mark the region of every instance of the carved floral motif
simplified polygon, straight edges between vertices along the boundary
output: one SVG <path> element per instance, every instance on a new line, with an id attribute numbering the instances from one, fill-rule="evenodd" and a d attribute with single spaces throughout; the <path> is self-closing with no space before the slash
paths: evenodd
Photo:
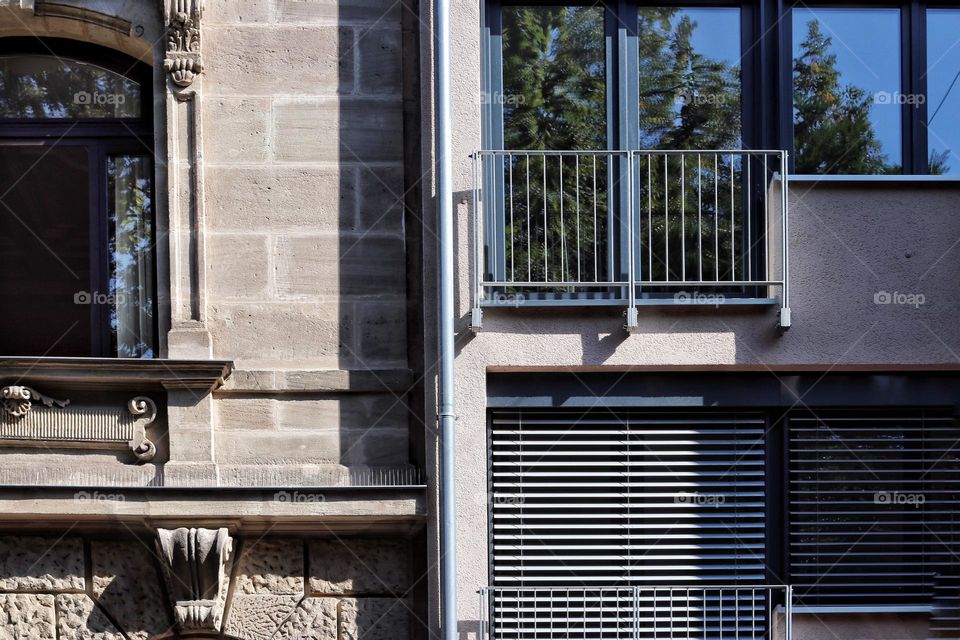
<path id="1" fill-rule="evenodd" d="M 0 388 L 0 398 L 2 398 L 2 412 L 14 418 L 20 418 L 24 416 L 31 410 L 33 401 L 37 401 L 48 407 L 56 406 L 62 408 L 69 404 L 69 400 L 58 400 L 44 395 L 29 387 L 12 385 Z"/>
<path id="2" fill-rule="evenodd" d="M 200 52 L 201 46 L 200 20 L 202 12 L 201 0 L 169 0 L 171 4 L 167 19 L 167 41 L 164 68 L 171 76 L 172 81 L 179 87 L 189 87 L 203 69 Z"/>

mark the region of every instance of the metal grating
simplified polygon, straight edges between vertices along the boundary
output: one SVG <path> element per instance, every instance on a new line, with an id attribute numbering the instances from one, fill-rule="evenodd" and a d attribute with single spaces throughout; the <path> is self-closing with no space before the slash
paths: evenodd
<path id="1" fill-rule="evenodd" d="M 760 591 L 751 598 L 710 591 L 706 598 L 717 598 L 724 606 L 707 606 L 699 589 L 725 585 L 761 585 L 765 579 L 765 420 L 762 415 L 709 412 L 663 413 L 591 411 L 587 412 L 495 412 L 492 417 L 490 446 L 491 520 L 492 622 L 495 628 L 508 612 L 512 625 L 499 628 L 499 637 L 527 637 L 535 632 L 544 607 L 563 607 L 564 596 L 547 595 L 554 588 L 582 591 L 576 598 L 588 608 L 625 606 L 613 590 L 646 587 L 669 585 L 677 590 L 673 599 L 666 590 L 643 596 L 676 601 L 678 616 L 694 608 L 698 613 L 695 623 L 702 637 L 718 637 L 721 627 L 747 639 L 767 624 L 768 591 Z M 643 625 L 643 633 L 655 638 L 663 623 Z M 529 595 L 529 607 L 521 597 L 509 596 L 510 590 Z M 687 604 L 680 602 L 684 587 L 697 588 L 686 593 Z M 728 620 L 721 623 L 722 610 L 728 612 Z"/>
<path id="2" fill-rule="evenodd" d="M 940 601 L 951 596 L 942 586 L 955 583 L 960 567 L 960 430 L 950 415 L 923 411 L 876 413 L 850 411 L 792 415 L 789 419 L 790 465 L 789 551 L 790 573 L 798 603 L 814 606 L 875 606 L 885 604 L 928 606 L 936 609 Z"/>

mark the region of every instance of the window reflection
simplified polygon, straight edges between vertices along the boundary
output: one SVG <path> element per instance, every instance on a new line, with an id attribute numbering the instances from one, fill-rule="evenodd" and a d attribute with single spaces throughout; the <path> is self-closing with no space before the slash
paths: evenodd
<path id="1" fill-rule="evenodd" d="M 151 163 L 147 156 L 117 155 L 108 158 L 107 165 L 109 218 L 112 232 L 110 243 L 111 275 L 109 283 L 112 305 L 110 318 L 116 355 L 120 357 L 155 357 L 155 298 Z"/>
<path id="2" fill-rule="evenodd" d="M 795 169 L 800 174 L 885 174 L 902 172 L 901 112 L 904 96 L 901 92 L 900 19 L 898 8 L 854 8 L 793 8 L 793 61 Z"/>
<path id="3" fill-rule="evenodd" d="M 739 148 L 741 143 L 741 67 L 740 10 L 736 8 L 673 8 L 639 8 L 639 43 L 640 147 L 646 149 L 714 149 Z"/>
<path id="4" fill-rule="evenodd" d="M 140 116 L 141 104 L 141 93 L 139 84 L 129 78 L 99 66 L 71 59 L 44 55 L 18 55 L 14 56 L 0 56 L 0 118 L 135 118 Z"/>
<path id="5" fill-rule="evenodd" d="M 929 174 L 960 174 L 960 128 L 956 123 L 956 115 L 960 110 L 960 26 L 960 11 L 953 9 L 930 9 L 927 13 L 927 123 L 929 158 Z"/>
<path id="6" fill-rule="evenodd" d="M 502 9 L 503 90 L 500 96 L 488 96 L 487 100 L 498 101 L 503 108 L 504 148 L 512 149 L 606 149 L 605 45 L 602 7 L 551 7 L 509 6 Z"/>

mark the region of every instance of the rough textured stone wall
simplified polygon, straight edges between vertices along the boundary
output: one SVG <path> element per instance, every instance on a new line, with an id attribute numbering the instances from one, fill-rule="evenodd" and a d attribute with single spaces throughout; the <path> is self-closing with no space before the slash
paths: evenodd
<path id="1" fill-rule="evenodd" d="M 409 543 L 404 540 L 355 538 L 303 539 L 266 537 L 239 539 L 222 628 L 225 636 L 246 640 L 358 640 L 393 640 L 410 637 L 410 628 L 417 620 L 411 609 Z M 0 539 L 0 638 L 15 640 L 113 640 L 179 637 L 152 544 L 139 539 L 7 536 Z"/>

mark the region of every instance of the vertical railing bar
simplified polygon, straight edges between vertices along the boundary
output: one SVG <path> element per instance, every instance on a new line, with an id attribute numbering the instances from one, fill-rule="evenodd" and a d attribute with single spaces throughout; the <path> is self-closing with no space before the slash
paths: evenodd
<path id="1" fill-rule="evenodd" d="M 788 159 L 786 151 L 781 151 L 781 169 L 782 173 L 781 184 L 781 195 L 782 203 L 781 207 L 782 217 L 782 253 L 783 257 L 782 276 L 782 309 L 789 309 L 790 280 L 789 275 L 789 221 L 788 208 L 789 204 L 788 197 L 789 182 L 788 169 Z"/>
<path id="2" fill-rule="evenodd" d="M 526 229 L 527 233 L 527 262 L 528 270 L 527 275 L 528 281 L 533 281 L 532 268 L 532 231 L 530 195 L 531 191 L 530 186 L 530 161 L 531 157 L 528 153 L 526 156 L 526 207 L 527 225 Z"/>
<path id="3" fill-rule="evenodd" d="M 581 270 L 582 257 L 581 246 L 580 219 L 581 215 L 580 206 L 580 187 L 579 164 L 579 153 L 575 157 L 576 210 L 577 247 L 576 251 L 577 267 L 577 281 L 582 283 Z"/>
<path id="4" fill-rule="evenodd" d="M 669 208 L 668 185 L 668 154 L 663 154 L 664 166 L 664 213 L 665 219 L 664 223 L 665 237 L 665 280 L 670 281 L 669 227 Z"/>
<path id="5" fill-rule="evenodd" d="M 723 599 L 723 591 L 722 587 L 719 591 L 719 596 L 718 611 L 719 617 L 718 638 L 722 640 L 723 634 L 723 606 L 724 608 Z"/>
<path id="6" fill-rule="evenodd" d="M 735 210 L 734 187 L 735 183 L 734 166 L 735 158 L 733 154 L 730 154 L 730 198 L 731 204 L 730 215 L 731 227 L 730 231 L 731 239 L 731 253 L 730 280 L 736 280 L 735 269 Z"/>
<path id="7" fill-rule="evenodd" d="M 627 188 L 626 211 L 628 223 L 628 286 L 628 316 L 632 313 L 635 305 L 636 287 L 636 282 L 634 246 L 636 242 L 634 214 L 633 209 L 633 152 L 629 152 L 620 155 L 620 162 L 626 162 Z"/>
<path id="8" fill-rule="evenodd" d="M 479 591 L 479 604 L 480 608 L 479 617 L 479 640 L 486 640 L 485 625 L 485 619 L 486 617 L 484 603 L 485 588 L 481 588 Z"/>
<path id="9" fill-rule="evenodd" d="M 764 166 L 763 177 L 763 202 L 761 235 L 763 239 L 764 261 L 769 264 L 769 249 L 767 246 L 768 233 L 769 207 L 768 196 L 770 186 L 768 164 L 768 154 L 764 154 L 763 159 Z M 769 279 L 770 276 L 766 274 L 767 269 L 765 264 L 762 277 Z"/>
<path id="10" fill-rule="evenodd" d="M 698 221 L 697 226 L 698 248 L 698 280 L 703 281 L 703 259 L 702 236 L 702 177 L 701 154 L 697 152 L 697 181 L 698 203 Z"/>
<path id="11" fill-rule="evenodd" d="M 747 281 L 752 280 L 752 249 L 753 241 L 751 231 L 752 231 L 751 210 L 752 191 L 751 172 L 752 158 L 748 155 L 741 161 L 746 162 L 747 166 L 746 191 L 747 189 L 746 204 L 746 221 L 747 231 L 746 235 L 747 257 Z"/>
<path id="12" fill-rule="evenodd" d="M 648 164 L 647 168 L 648 182 L 648 243 L 647 247 L 648 259 L 648 265 L 647 278 L 653 280 L 652 259 L 653 248 L 652 241 L 652 188 L 652 154 L 647 155 Z"/>
<path id="13" fill-rule="evenodd" d="M 715 158 L 714 169 L 715 202 L 714 217 L 715 263 L 715 280 L 719 281 L 719 219 L 720 214 L 719 207 L 719 173 L 718 154 L 714 154 Z"/>
<path id="14" fill-rule="evenodd" d="M 479 151 L 473 155 L 472 169 L 473 185 L 473 195 L 472 199 L 473 209 L 474 245 L 474 259 L 475 279 L 474 294 L 475 298 L 474 303 L 475 307 L 479 307 L 483 292 L 483 274 L 481 270 L 481 259 L 479 254 L 479 250 L 482 246 L 480 219 L 481 215 L 479 209 L 480 202 L 479 185 L 479 170 L 478 166 L 481 155 Z"/>
<path id="15" fill-rule="evenodd" d="M 594 282 L 599 282 L 598 266 L 599 237 L 597 227 L 597 197 L 598 193 L 596 179 L 596 160 L 597 156 L 593 155 L 592 167 L 593 197 L 593 244 Z"/>
<path id="16" fill-rule="evenodd" d="M 514 241 L 516 230 L 514 220 L 514 195 L 513 172 L 513 153 L 508 155 L 510 194 L 510 226 L 511 230 L 510 237 L 510 248 L 511 254 L 510 259 L 511 281 L 516 281 L 515 272 L 515 262 L 514 258 L 515 254 Z"/>
<path id="17" fill-rule="evenodd" d="M 754 587 L 751 591 L 751 640 L 756 640 L 756 590 Z"/>
<path id="18" fill-rule="evenodd" d="M 558 155 L 559 167 L 559 186 L 560 212 L 561 238 L 561 281 L 568 281 L 566 266 L 566 247 L 565 242 L 566 238 L 564 210 L 564 193 L 563 170 L 563 154 Z"/>
<path id="19" fill-rule="evenodd" d="M 544 282 L 549 282 L 548 259 L 548 208 L 547 185 L 547 157 L 545 154 L 542 158 L 543 206 L 543 216 L 544 220 L 543 231 L 544 261 Z"/>
<path id="20" fill-rule="evenodd" d="M 686 262 L 685 239 L 686 234 L 685 229 L 685 174 L 686 154 L 680 154 L 681 168 L 681 178 L 680 183 L 681 189 L 680 193 L 681 203 L 681 223 L 680 227 L 681 241 L 681 279 L 686 282 Z"/>
<path id="21" fill-rule="evenodd" d="M 668 594 L 669 610 L 670 630 L 669 634 L 671 640 L 673 640 L 674 636 L 674 609 L 673 590 L 671 587 Z"/>
<path id="22" fill-rule="evenodd" d="M 793 585 L 787 585 L 786 590 L 785 615 L 786 619 L 785 623 L 786 631 L 786 640 L 792 640 L 792 617 L 793 595 Z"/>
<path id="23" fill-rule="evenodd" d="M 703 588 L 703 619 L 702 623 L 703 631 L 703 639 L 707 640 L 708 628 L 708 597 L 707 590 Z"/>
<path id="24" fill-rule="evenodd" d="M 735 588 L 734 593 L 734 602 L 735 624 L 735 640 L 739 640 L 740 624 L 740 602 L 739 598 L 740 594 L 740 590 Z"/>

